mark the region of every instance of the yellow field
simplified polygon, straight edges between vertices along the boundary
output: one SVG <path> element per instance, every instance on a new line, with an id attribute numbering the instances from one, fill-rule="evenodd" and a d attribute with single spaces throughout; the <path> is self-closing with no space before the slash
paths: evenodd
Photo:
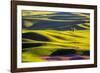
<path id="1" fill-rule="evenodd" d="M 82 57 L 85 56 L 89 58 L 90 54 L 90 15 L 88 13 L 72 12 L 62 12 L 44 11 L 26 10 L 22 10 L 22 20 L 23 18 L 22 27 L 22 62 L 41 62 L 48 61 L 51 59 L 54 60 L 60 60 L 57 57 L 53 58 L 51 57 L 56 56 L 62 56 L 61 60 L 63 60 L 66 55 L 66 61 L 67 59 L 68 61 L 67 57 L 71 57 L 69 60 L 73 60 L 71 59 L 73 57 L 77 59 L 74 60 L 80 59 L 88 59 Z M 60 50 L 62 50 L 66 53 L 57 52 L 59 53 L 59 55 L 54 52 L 58 51 Z M 72 53 L 74 49 L 75 53 Z M 79 56 L 81 57 L 79 57 L 77 58 L 77 56 Z M 48 58 L 43 58 L 46 57 Z M 49 57 L 50 59 L 48 59 Z M 52 55 L 53 54 L 55 55 Z"/>
<path id="2" fill-rule="evenodd" d="M 82 30 L 68 31 L 63 31 L 49 30 L 23 30 L 22 33 L 26 33 L 31 32 L 37 33 L 43 36 L 45 36 L 45 37 L 50 39 L 51 41 L 46 42 L 44 41 L 39 41 L 28 39 L 23 38 L 25 41 L 26 39 L 28 44 L 28 42 L 31 43 L 44 43 L 45 45 L 44 46 L 36 47 L 37 48 L 51 48 L 49 49 L 63 48 L 67 49 L 68 47 L 68 49 L 71 48 L 72 50 L 72 48 L 76 50 L 89 50 L 90 43 L 89 45 L 90 41 L 89 43 L 90 39 L 89 30 Z M 22 42 L 25 43 L 27 42 Z"/>

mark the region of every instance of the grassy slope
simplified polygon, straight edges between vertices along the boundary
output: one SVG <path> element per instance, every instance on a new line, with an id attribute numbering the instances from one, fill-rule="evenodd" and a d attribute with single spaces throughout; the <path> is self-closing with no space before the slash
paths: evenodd
<path id="1" fill-rule="evenodd" d="M 50 48 L 51 48 L 54 47 L 52 48 L 56 47 L 54 48 L 60 47 L 61 47 L 61 46 L 66 48 L 67 50 L 67 46 L 69 48 L 79 48 L 79 50 L 89 50 L 89 45 L 90 41 L 89 43 L 90 39 L 89 41 L 90 34 L 89 36 L 89 30 L 82 30 L 68 31 L 63 31 L 49 30 L 23 30 L 23 33 L 34 32 L 42 35 L 50 39 L 51 41 L 46 42 L 42 41 L 31 40 L 29 39 L 24 39 L 28 41 L 27 44 L 28 42 L 31 43 L 44 43 L 47 45 L 43 47 L 44 46 L 38 47 L 41 48 L 47 48 L 45 47 Z M 58 38 L 54 36 L 56 36 L 60 37 Z M 23 43 L 25 43 L 24 41 Z"/>
<path id="2" fill-rule="evenodd" d="M 89 50 L 89 40 L 90 42 L 89 37 L 90 37 L 89 34 L 89 30 L 82 30 L 68 31 L 64 31 L 48 30 L 23 30 L 22 33 L 34 32 L 42 35 L 50 39 L 51 41 L 46 42 L 42 41 L 38 41 L 29 39 L 22 38 L 28 42 L 22 42 L 25 43 L 44 43 L 44 45 L 42 46 L 30 48 L 25 48 L 28 50 L 30 50 L 30 52 L 23 52 L 22 59 L 23 62 L 41 62 L 46 60 L 41 59 L 40 56 L 43 55 L 49 55 L 54 51 L 58 49 L 64 48 L 62 49 L 67 49 L 71 48 L 72 50 L 72 48 L 76 50 L 82 50 L 80 51 L 84 50 L 82 51 L 87 50 Z M 59 36 L 61 38 L 53 37 L 55 36 Z M 64 39 L 59 39 L 62 38 Z"/>

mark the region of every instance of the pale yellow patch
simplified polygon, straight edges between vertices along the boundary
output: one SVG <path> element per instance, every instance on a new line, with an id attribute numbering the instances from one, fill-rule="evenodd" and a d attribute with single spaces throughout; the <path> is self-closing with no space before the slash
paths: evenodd
<path id="1" fill-rule="evenodd" d="M 27 10 L 23 10 L 22 12 L 22 16 L 26 16 L 35 15 L 39 15 L 48 14 L 52 14 L 56 12 L 54 12 L 42 11 L 35 11 Z"/>

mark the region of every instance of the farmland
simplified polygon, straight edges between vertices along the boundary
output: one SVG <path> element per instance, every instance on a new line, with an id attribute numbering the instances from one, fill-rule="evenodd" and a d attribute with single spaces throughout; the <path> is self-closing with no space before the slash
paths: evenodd
<path id="1" fill-rule="evenodd" d="M 28 11 L 23 11 L 22 14 L 22 62 L 36 62 L 53 61 L 71 60 L 80 60 L 89 59 L 90 55 L 90 27 L 89 14 L 85 13 L 80 13 L 62 12 L 50 12 Z"/>

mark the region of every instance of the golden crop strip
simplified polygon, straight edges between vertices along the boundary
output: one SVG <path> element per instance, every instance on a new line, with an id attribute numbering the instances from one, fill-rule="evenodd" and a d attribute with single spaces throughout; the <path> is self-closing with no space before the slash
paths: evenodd
<path id="1" fill-rule="evenodd" d="M 55 12 L 42 11 L 38 11 L 26 10 L 22 10 L 22 16 L 26 16 L 39 15 L 50 14 L 54 14 Z"/>
<path id="2" fill-rule="evenodd" d="M 75 13 L 75 14 L 88 18 L 90 18 L 90 16 L 82 13 Z"/>
<path id="3" fill-rule="evenodd" d="M 82 24 L 79 25 L 79 26 L 84 28 L 88 29 L 90 28 Z"/>

